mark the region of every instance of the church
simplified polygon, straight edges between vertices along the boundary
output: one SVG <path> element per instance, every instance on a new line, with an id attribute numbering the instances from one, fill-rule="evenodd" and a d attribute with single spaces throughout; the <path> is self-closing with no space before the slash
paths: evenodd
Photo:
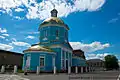
<path id="1" fill-rule="evenodd" d="M 32 71 L 34 71 L 33 72 L 37 70 L 37 66 L 41 67 L 40 68 L 40 72 L 53 72 L 55 66 L 58 72 L 60 72 L 64 71 L 64 72 L 68 71 L 69 66 L 71 69 L 75 67 L 83 67 L 83 68 L 87 67 L 87 64 L 85 59 L 79 56 L 73 54 L 73 49 L 69 43 L 68 36 L 68 32 L 69 28 L 67 24 L 64 23 L 64 21 L 57 17 L 58 10 L 54 9 L 51 11 L 51 17 L 43 21 L 40 25 L 38 29 L 39 33 L 39 42 L 40 43 L 31 45 L 31 47 L 23 51 L 24 55 L 23 60 L 23 71 L 27 66 L 27 70 Z"/>

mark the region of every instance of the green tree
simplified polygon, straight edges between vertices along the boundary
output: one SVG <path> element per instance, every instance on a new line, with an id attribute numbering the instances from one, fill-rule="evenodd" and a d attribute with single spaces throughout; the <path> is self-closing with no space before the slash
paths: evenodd
<path id="1" fill-rule="evenodd" d="M 119 67 L 118 62 L 118 58 L 117 60 L 116 56 L 112 55 L 109 55 L 105 56 L 105 68 L 109 70 L 110 69 L 118 69 Z"/>

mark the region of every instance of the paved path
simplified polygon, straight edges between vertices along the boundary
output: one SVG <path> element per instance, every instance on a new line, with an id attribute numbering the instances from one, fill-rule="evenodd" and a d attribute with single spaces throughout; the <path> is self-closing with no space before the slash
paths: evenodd
<path id="1" fill-rule="evenodd" d="M 0 74 L 0 80 L 29 80 L 31 79 L 24 78 L 18 75 L 14 75 L 10 74 L 12 75 L 8 74 Z"/>
<path id="2" fill-rule="evenodd" d="M 64 73 L 62 74 L 52 75 L 54 74 L 42 74 L 38 75 L 34 74 L 29 74 L 25 76 L 22 72 L 22 74 L 13 75 L 7 74 L 0 74 L 0 80 L 117 80 L 118 76 L 120 75 L 120 71 L 107 71 L 105 72 L 95 72 L 87 73 L 79 74 L 81 73 L 77 74 L 74 74 L 68 75 Z"/>
<path id="3" fill-rule="evenodd" d="M 69 75 L 65 74 L 56 74 L 58 75 L 49 74 L 45 75 L 47 74 L 34 75 L 36 74 L 30 74 L 26 76 L 22 75 L 23 77 L 28 78 L 31 80 L 117 80 L 118 77 L 120 73 L 120 71 L 108 71 L 104 72 L 105 71 L 101 72 L 95 72 L 87 73 L 79 74 L 81 73 L 77 74 L 73 74 Z"/>

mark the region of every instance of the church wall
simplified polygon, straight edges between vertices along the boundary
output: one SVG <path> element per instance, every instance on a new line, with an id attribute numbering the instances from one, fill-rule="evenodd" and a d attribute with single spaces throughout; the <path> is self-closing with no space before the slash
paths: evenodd
<path id="1" fill-rule="evenodd" d="M 52 44 L 60 44 L 65 42 L 66 39 L 67 41 L 68 36 L 68 32 L 64 27 L 52 26 L 47 26 L 49 27 L 44 27 L 40 29 L 40 41 L 42 45 L 43 43 L 46 47 L 48 44 L 48 46 Z M 58 29 L 58 37 L 56 34 L 57 32 L 56 32 Z M 46 33 L 48 35 L 45 37 Z M 48 32 L 45 33 L 46 30 Z M 66 31 L 66 35 L 65 37 L 65 33 Z"/>
<path id="2" fill-rule="evenodd" d="M 40 66 L 40 56 L 45 57 L 45 66 L 43 66 L 39 69 L 44 72 L 49 72 L 53 70 L 53 68 L 52 57 L 56 54 L 53 54 L 45 52 L 28 52 L 30 53 L 25 53 L 24 56 L 24 63 L 23 68 L 24 68 L 26 63 L 25 56 L 26 58 L 29 54 L 31 56 L 30 61 L 30 66 L 29 70 L 32 71 L 36 71 L 37 70 L 37 66 Z"/>

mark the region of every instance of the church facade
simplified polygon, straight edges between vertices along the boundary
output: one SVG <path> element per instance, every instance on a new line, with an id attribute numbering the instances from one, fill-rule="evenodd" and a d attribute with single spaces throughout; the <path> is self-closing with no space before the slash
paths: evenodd
<path id="1" fill-rule="evenodd" d="M 39 38 L 40 42 L 37 44 L 32 45 L 31 47 L 26 50 L 22 51 L 24 52 L 23 65 L 23 71 L 26 66 L 28 70 L 32 71 L 36 71 L 38 66 L 40 67 L 40 71 L 43 72 L 52 72 L 55 66 L 57 71 L 67 71 L 68 69 L 68 67 L 78 66 L 82 66 L 87 67 L 86 60 L 78 56 L 76 56 L 73 54 L 73 50 L 70 44 L 69 43 L 68 36 L 68 32 L 69 28 L 67 24 L 64 23 L 64 21 L 57 17 L 58 10 L 54 9 L 51 12 L 51 17 L 43 21 L 40 25 L 38 31 L 39 29 Z"/>

